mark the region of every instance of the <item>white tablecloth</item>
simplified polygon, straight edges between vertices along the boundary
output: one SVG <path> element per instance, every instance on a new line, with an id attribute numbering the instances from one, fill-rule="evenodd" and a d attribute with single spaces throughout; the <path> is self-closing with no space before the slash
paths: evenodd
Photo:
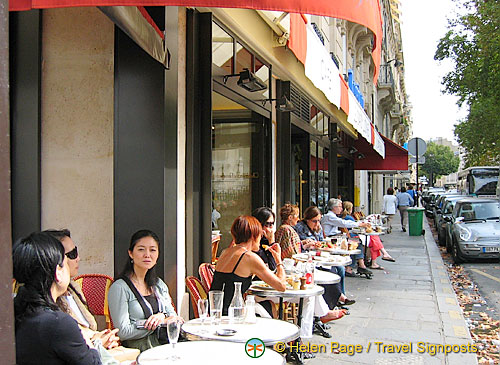
<path id="1" fill-rule="evenodd" d="M 252 365 L 255 364 L 267 364 L 272 365 L 285 364 L 285 360 L 283 356 L 274 351 L 270 348 L 265 348 L 263 355 L 257 358 L 252 358 L 247 355 L 245 351 L 245 343 L 231 343 L 219 341 L 189 341 L 176 344 L 174 353 L 172 350 L 172 345 L 163 345 L 145 351 L 137 358 L 137 365 L 181 364 L 223 365 L 246 364 Z M 167 358 L 173 353 L 180 358 L 176 361 L 172 361 Z"/>

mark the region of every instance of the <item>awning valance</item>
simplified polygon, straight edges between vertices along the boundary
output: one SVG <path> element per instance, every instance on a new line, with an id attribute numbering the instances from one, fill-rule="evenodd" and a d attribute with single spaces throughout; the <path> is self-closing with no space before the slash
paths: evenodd
<path id="1" fill-rule="evenodd" d="M 354 165 L 356 170 L 368 170 L 391 171 L 408 171 L 408 151 L 395 143 L 383 135 L 379 134 L 379 135 L 385 143 L 385 158 L 382 158 L 379 153 L 374 150 L 374 146 L 369 143 L 363 138 L 359 138 L 356 140 L 354 145 L 358 152 L 355 157 Z"/>

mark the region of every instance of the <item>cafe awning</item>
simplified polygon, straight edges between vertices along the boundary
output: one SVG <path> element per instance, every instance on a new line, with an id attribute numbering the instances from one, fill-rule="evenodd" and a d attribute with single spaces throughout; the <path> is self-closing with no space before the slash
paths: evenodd
<path id="1" fill-rule="evenodd" d="M 9 0 L 9 11 L 21 11 L 33 9 L 92 6 L 96 7 L 135 6 L 173 6 L 196 7 L 237 8 L 278 11 L 293 13 L 317 15 L 347 20 L 367 27 L 374 33 L 374 39 L 372 52 L 375 64 L 375 77 L 376 81 L 379 67 L 383 32 L 380 5 L 378 0 L 317 0 L 313 1 L 307 0 Z"/>
<path id="2" fill-rule="evenodd" d="M 408 171 L 408 151 L 381 134 L 378 135 L 383 139 L 385 146 L 385 158 L 375 151 L 373 146 L 363 138 L 359 138 L 355 141 L 354 146 L 357 151 L 354 155 L 355 159 L 354 165 L 356 170 L 367 170 L 374 171 L 372 170 L 385 171 Z"/>

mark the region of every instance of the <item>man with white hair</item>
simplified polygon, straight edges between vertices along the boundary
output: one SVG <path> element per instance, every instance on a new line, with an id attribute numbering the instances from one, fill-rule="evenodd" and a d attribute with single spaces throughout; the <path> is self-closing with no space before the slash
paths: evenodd
<path id="1" fill-rule="evenodd" d="M 340 199 L 332 198 L 327 202 L 328 213 L 323 216 L 321 220 L 321 224 L 323 228 L 324 233 L 325 237 L 340 234 L 339 228 L 345 228 L 350 229 L 356 227 L 370 227 L 370 223 L 357 222 L 343 219 L 337 216 L 342 213 L 343 209 L 342 202 Z"/>
<path id="2" fill-rule="evenodd" d="M 342 202 L 340 199 L 332 198 L 328 201 L 327 205 L 329 212 L 322 217 L 321 222 L 325 237 L 340 234 L 339 228 L 346 228 L 348 229 L 356 227 L 370 227 L 369 223 L 358 222 L 350 220 L 343 219 L 339 217 L 343 210 Z M 353 269 L 355 261 L 358 265 L 358 274 L 372 274 L 372 272 L 366 268 L 364 261 L 364 257 L 363 253 L 352 255 L 351 256 L 353 263 L 346 268 L 346 276 L 354 277 Z"/>

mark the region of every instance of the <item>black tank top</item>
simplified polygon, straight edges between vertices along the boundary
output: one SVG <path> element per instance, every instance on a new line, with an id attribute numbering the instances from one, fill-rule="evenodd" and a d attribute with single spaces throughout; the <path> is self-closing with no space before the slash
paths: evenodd
<path id="1" fill-rule="evenodd" d="M 247 251 L 245 251 L 238 260 L 231 273 L 226 273 L 215 271 L 212 283 L 210 290 L 224 290 L 223 305 L 223 310 L 222 314 L 227 316 L 229 306 L 232 300 L 234 293 L 234 282 L 242 282 L 241 288 L 242 294 L 245 293 L 251 284 L 252 275 L 245 277 L 241 277 L 235 274 L 234 273 L 244 255 L 245 255 Z"/>

